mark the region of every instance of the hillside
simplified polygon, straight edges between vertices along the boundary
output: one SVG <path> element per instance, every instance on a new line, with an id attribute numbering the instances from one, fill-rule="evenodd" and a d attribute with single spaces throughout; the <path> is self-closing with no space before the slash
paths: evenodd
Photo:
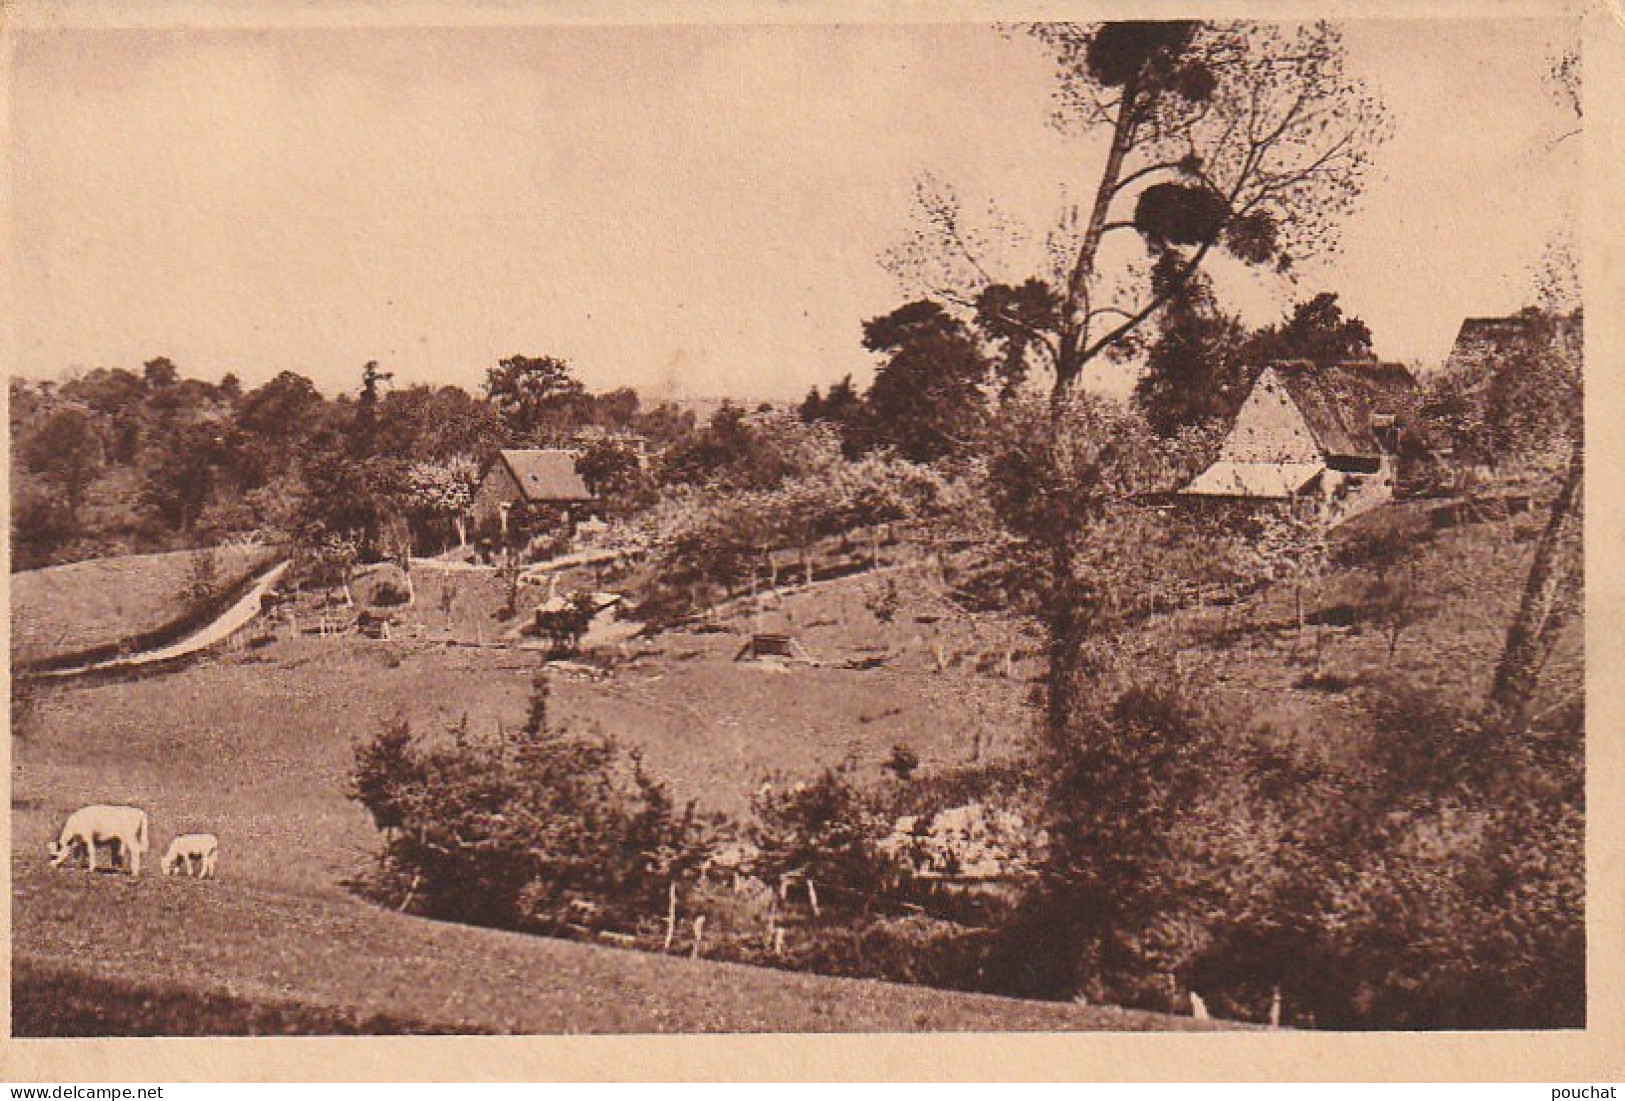
<path id="1" fill-rule="evenodd" d="M 181 1031 L 200 998 L 245 1030 L 294 1031 L 1174 1027 L 1165 1018 L 1097 1016 L 1077 1010 L 868 984 L 826 986 L 811 978 L 683 961 L 420 921 L 359 902 L 344 885 L 373 865 L 378 834 L 344 789 L 354 742 L 399 716 L 430 736 L 464 720 L 477 731 L 519 721 L 539 653 L 441 643 L 428 628 L 440 613 L 427 572 L 394 640 L 279 636 L 268 645 L 147 677 L 42 685 L 26 698 L 13 743 L 13 843 L 19 1019 L 53 999 L 79 1007 L 56 1027 Z M 926 558 L 729 607 L 711 624 L 608 645 L 552 678 L 554 719 L 599 728 L 635 748 L 677 799 L 741 817 L 764 777 L 802 778 L 846 760 L 860 784 L 895 783 L 883 763 L 899 742 L 918 752 L 924 777 L 958 765 L 1014 760 L 1028 753 L 1039 636 L 1033 624 L 992 614 L 969 615 L 946 601 L 932 562 Z M 1374 563 L 1336 565 L 1312 588 L 1306 608 L 1321 624 L 1299 634 L 1290 584 L 1273 584 L 1239 601 L 1151 616 L 1125 639 L 1126 657 L 1206 689 L 1240 724 L 1332 754 L 1361 752 L 1367 697 L 1396 680 L 1468 703 L 1482 698 L 1532 551 L 1535 520 L 1527 515 L 1434 529 L 1423 506 L 1401 506 L 1364 520 L 1408 531 L 1407 575 L 1416 603 L 1394 646 L 1373 612 Z M 104 801 L 137 803 L 151 812 L 156 850 L 177 832 L 211 830 L 223 839 L 222 882 L 203 885 L 46 872 L 43 848 L 73 806 Z M 1581 632 L 1576 624 L 1551 660 L 1541 712 L 1561 708 L 1583 679 Z M 751 631 L 793 632 L 819 664 L 786 666 L 733 660 Z M 145 946 L 98 952 L 87 972 L 81 950 L 102 926 L 132 912 L 152 916 Z M 563 976 L 519 998 L 515 976 Z M 349 955 L 399 977 L 372 985 Z M 434 967 L 435 982 L 412 987 L 412 967 Z M 490 602 L 468 600 L 466 628 Z M 176 962 L 206 942 L 196 966 Z"/>
<path id="2" fill-rule="evenodd" d="M 205 603 L 212 607 L 275 558 L 275 549 L 256 545 L 235 545 L 209 549 L 94 560 L 16 573 L 11 576 L 11 659 L 14 665 L 59 661 L 79 654 L 118 647 L 122 642 L 181 630 L 201 613 L 192 593 L 204 570 L 215 598 Z"/>
<path id="3" fill-rule="evenodd" d="M 1130 653 L 1145 661 L 1175 652 L 1179 675 L 1210 693 L 1239 723 L 1335 751 L 1367 721 L 1359 707 L 1374 691 L 1431 691 L 1451 705 L 1471 711 L 1484 702 L 1527 576 L 1542 515 L 1491 516 L 1460 525 L 1435 526 L 1435 503 L 1420 501 L 1377 509 L 1339 530 L 1332 542 L 1333 565 L 1305 586 L 1306 629 L 1300 634 L 1291 583 L 1276 583 L 1232 606 L 1193 607 L 1148 621 L 1130 640 Z M 1584 623 L 1571 621 L 1546 667 L 1534 715 L 1547 716 L 1581 701 L 1584 683 Z M 1378 532 L 1397 537 L 1405 551 L 1395 562 L 1337 562 L 1355 541 Z M 1397 623 L 1397 640 L 1388 631 Z"/>
<path id="4" fill-rule="evenodd" d="M 26 854 L 14 861 L 14 1031 L 16 1035 L 395 1032 L 573 1033 L 1169 1030 L 1214 1027 L 1158 1014 L 950 993 L 867 981 L 834 979 L 641 953 L 439 923 L 392 913 L 353 900 L 266 889 L 228 880 L 217 883 L 51 871 Z"/>
<path id="5" fill-rule="evenodd" d="M 739 815 L 763 778 L 796 777 L 851 759 L 861 781 L 880 781 L 891 747 L 906 742 L 920 757 L 924 771 L 1020 756 L 1029 746 L 1029 698 L 1041 673 L 1036 625 L 995 616 L 959 614 L 936 594 L 924 566 L 788 591 L 763 611 L 737 605 L 711 629 L 675 631 L 607 648 L 601 678 L 555 673 L 553 708 L 557 719 L 593 725 L 637 748 L 678 799 Z M 14 756 L 14 836 L 43 839 L 56 815 L 79 803 L 121 795 L 178 826 L 211 821 L 243 838 L 278 880 L 316 887 L 350 874 L 375 840 L 363 813 L 342 794 L 352 743 L 398 715 L 430 735 L 466 718 L 473 729 L 492 730 L 521 716 L 539 653 L 437 645 L 399 632 L 395 642 L 287 637 L 250 654 L 217 657 L 157 678 L 46 687 L 36 693 Z M 1419 612 L 1388 659 L 1388 638 L 1367 619 L 1297 634 L 1290 585 L 1273 585 L 1234 605 L 1193 608 L 1147 620 L 1126 643 L 1148 669 L 1176 654 L 1180 670 L 1245 722 L 1332 747 L 1359 726 L 1358 697 L 1393 677 L 1464 701 L 1482 699 L 1532 549 L 1525 522 L 1507 521 L 1432 532 L 1415 557 Z M 781 667 L 732 660 L 750 631 L 792 631 L 823 665 Z M 1581 631 L 1575 625 L 1549 665 L 1547 709 L 1560 703 L 1582 682 Z M 1311 611 L 1359 603 L 1373 571 L 1336 568 L 1317 588 Z M 420 581 L 419 616 L 436 617 L 428 576 Z M 882 621 L 875 608 L 890 589 L 899 607 Z M 260 808 L 293 808 L 298 812 L 267 819 Z"/>

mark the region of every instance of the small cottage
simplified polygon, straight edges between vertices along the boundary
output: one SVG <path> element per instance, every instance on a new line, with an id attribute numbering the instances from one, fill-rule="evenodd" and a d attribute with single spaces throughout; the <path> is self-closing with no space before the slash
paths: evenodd
<path id="1" fill-rule="evenodd" d="M 556 510 L 569 524 L 578 520 L 598 503 L 576 467 L 580 452 L 558 449 L 503 449 L 490 465 L 475 491 L 471 511 L 476 529 L 496 521 L 506 527 L 507 514 L 518 504 Z"/>
<path id="2" fill-rule="evenodd" d="M 1335 523 L 1392 499 L 1402 432 L 1415 415 L 1419 400 L 1416 381 L 1403 366 L 1365 360 L 1325 366 L 1303 361 L 1273 363 L 1259 372 L 1214 462 L 1180 492 L 1188 497 L 1307 503 Z"/>

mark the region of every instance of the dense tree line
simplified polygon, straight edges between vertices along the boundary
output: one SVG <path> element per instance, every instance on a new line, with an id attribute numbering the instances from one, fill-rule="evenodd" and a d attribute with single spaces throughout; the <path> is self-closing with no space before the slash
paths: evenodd
<path id="1" fill-rule="evenodd" d="M 92 557 L 175 549 L 249 538 L 317 544 L 328 538 L 350 541 L 364 558 L 385 554 L 389 528 L 405 525 L 412 543 L 437 550 L 466 536 L 466 509 L 476 479 L 498 449 L 511 446 L 562 446 L 577 440 L 582 429 L 595 425 L 604 441 L 635 433 L 661 447 L 689 434 L 694 417 L 669 405 L 645 411 L 630 388 L 590 395 L 558 360 L 512 357 L 491 369 L 482 395 L 452 385 L 392 387 L 390 374 L 374 362 L 364 365 L 358 391 L 327 398 L 308 379 L 289 370 L 250 390 L 229 373 L 218 384 L 184 377 L 168 358 L 153 359 L 140 370 L 101 367 L 62 382 L 10 381 L 13 470 L 13 569 L 24 569 Z M 608 488 L 624 489 L 630 477 L 625 453 L 603 442 L 590 447 L 592 474 Z"/>

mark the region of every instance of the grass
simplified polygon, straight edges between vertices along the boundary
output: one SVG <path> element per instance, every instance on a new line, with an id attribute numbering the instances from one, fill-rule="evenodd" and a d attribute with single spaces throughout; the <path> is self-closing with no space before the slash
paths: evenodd
<path id="1" fill-rule="evenodd" d="M 771 1032 L 1201 1029 L 1196 1022 L 1149 1013 L 968 995 L 859 980 L 836 979 L 634 952 L 428 921 L 375 908 L 353 900 L 219 881 L 166 880 L 48 869 L 42 856 L 14 860 L 15 1035 L 421 1032 L 541 1034 L 578 1033 Z"/>
<path id="2" fill-rule="evenodd" d="M 378 839 L 363 811 L 343 794 L 353 741 L 399 713 L 427 732 L 467 718 L 479 730 L 520 718 L 536 654 L 309 636 L 139 679 L 40 686 L 14 746 L 13 822 L 18 1020 L 33 1030 L 179 1031 L 220 1029 L 310 1031 L 447 1029 L 497 1032 L 1077 1028 L 1147 1029 L 1182 1026 L 1158 1015 L 1018 1002 L 657 957 L 423 921 L 373 908 L 347 894 L 341 883 L 369 866 Z M 879 776 L 895 742 L 908 739 L 929 763 L 963 760 L 965 729 L 949 702 L 963 694 L 966 663 L 939 674 L 921 624 L 898 622 L 878 633 L 858 594 L 821 592 L 805 609 L 791 600 L 762 620 L 830 621 L 804 630 L 824 658 L 839 660 L 845 647 L 885 646 L 890 664 L 872 672 L 825 668 L 781 672 L 732 662 L 740 635 L 760 621 L 747 617 L 724 633 L 668 635 L 605 683 L 555 677 L 554 715 L 599 725 L 635 745 L 681 797 L 703 797 L 710 806 L 741 811 L 762 775 L 775 771 L 801 775 L 853 753 Z M 208 830 L 222 836 L 221 883 L 205 884 L 45 871 L 44 845 L 73 806 L 99 801 L 132 802 L 149 809 L 156 850 L 181 831 Z M 983 677 L 1017 724 L 1024 683 Z M 825 601 L 846 600 L 846 625 Z M 121 930 L 134 917 L 134 941 Z"/>
<path id="3" fill-rule="evenodd" d="M 175 552 L 87 561 L 13 574 L 11 578 L 12 663 L 16 665 L 58 661 L 106 647 L 116 647 L 121 641 L 154 635 L 196 613 L 189 593 L 196 551 Z M 224 594 L 273 561 L 275 550 L 261 545 L 213 548 L 217 593 Z"/>
<path id="4" fill-rule="evenodd" d="M 468 713 L 472 724 L 486 730 L 521 713 L 529 668 L 508 655 L 481 651 L 422 651 L 400 660 L 401 648 L 384 643 L 306 638 L 231 657 L 210 657 L 173 672 L 137 679 L 41 685 L 13 751 L 13 840 L 24 853 L 39 852 L 74 806 L 97 802 L 133 803 L 149 810 L 155 850 L 183 831 L 215 832 L 223 839 L 222 874 L 290 888 L 331 890 L 366 864 L 377 837 L 363 811 L 343 794 L 353 741 L 402 713 L 421 730 L 437 729 Z"/>
<path id="5" fill-rule="evenodd" d="M 40 849 L 74 807 L 92 802 L 132 802 L 149 809 L 158 847 L 174 833 L 196 830 L 219 833 L 236 875 L 303 888 L 333 885 L 364 866 L 377 838 L 363 811 L 343 794 L 354 741 L 401 715 L 419 732 L 436 733 L 467 716 L 471 729 L 488 731 L 520 721 L 538 654 L 309 637 L 243 654 L 211 657 L 177 671 L 140 679 L 39 686 L 15 749 L 14 793 L 28 804 L 13 814 L 13 837 L 29 852 Z M 980 736 L 983 759 L 1014 756 L 1024 739 L 1023 682 L 970 674 L 964 666 L 945 674 L 932 673 L 929 649 L 900 638 L 894 664 L 868 671 L 827 668 L 778 671 L 732 661 L 737 634 L 665 636 L 658 653 L 623 667 L 607 682 L 555 676 L 552 707 L 555 718 L 605 730 L 641 752 L 679 800 L 699 800 L 705 808 L 743 815 L 757 786 L 769 775 L 805 776 L 851 757 L 865 779 L 883 779 L 894 744 L 906 741 L 930 770 L 963 764 Z M 819 640 L 825 654 L 841 652 Z"/>
<path id="6" fill-rule="evenodd" d="M 331 1035 L 425 1034 L 449 1031 L 389 1014 L 367 1014 L 282 1000 L 256 1000 L 217 991 L 176 986 L 172 981 L 134 981 L 87 973 L 68 965 L 39 963 L 27 958 L 15 961 L 12 973 L 12 1033 L 24 1037 Z"/>
<path id="7" fill-rule="evenodd" d="M 1149 668 L 1176 652 L 1182 677 L 1204 688 L 1237 725 L 1268 730 L 1326 753 L 1358 752 L 1367 723 L 1362 707 L 1371 694 L 1393 683 L 1428 691 L 1467 711 L 1484 702 L 1535 549 L 1526 517 L 1467 525 L 1417 537 L 1404 560 L 1388 567 L 1390 580 L 1403 576 L 1416 606 L 1416 619 L 1402 631 L 1394 651 L 1369 599 L 1379 575 L 1373 565 L 1331 569 L 1308 590 L 1306 610 L 1348 607 L 1356 612 L 1348 627 L 1312 627 L 1299 636 L 1290 584 L 1273 585 L 1228 607 L 1190 608 L 1152 620 L 1126 641 L 1127 659 Z M 1534 714 L 1548 714 L 1577 698 L 1584 685 L 1583 622 L 1570 623 L 1547 666 Z M 1416 533 L 1426 526 L 1416 522 L 1432 504 L 1420 502 L 1378 510 L 1356 521 Z"/>
<path id="8" fill-rule="evenodd" d="M 353 741 L 399 715 L 429 733 L 466 719 L 478 731 L 519 721 L 539 654 L 440 645 L 445 622 L 432 572 L 415 571 L 419 597 L 393 642 L 303 637 L 133 680 L 40 685 L 13 741 L 16 998 L 40 1028 L 184 1031 L 190 1015 L 249 1031 L 598 1031 L 1176 1027 L 1174 1020 L 870 984 L 824 986 L 830 980 L 623 952 L 420 921 L 359 903 L 342 884 L 370 866 L 378 839 L 364 812 L 343 794 Z M 678 799 L 741 816 L 764 776 L 808 777 L 819 768 L 851 759 L 860 781 L 883 781 L 893 746 L 906 743 L 921 759 L 920 782 L 967 764 L 1019 761 L 1027 749 L 1038 638 L 1032 625 L 990 615 L 968 616 L 943 602 L 924 563 L 730 607 L 712 630 L 683 630 L 605 648 L 608 680 L 553 677 L 553 717 L 600 728 L 636 748 Z M 1395 675 L 1463 703 L 1482 698 L 1533 549 L 1510 520 L 1441 530 L 1412 556 L 1426 611 L 1403 634 L 1391 662 L 1385 635 L 1358 615 L 1347 629 L 1323 629 L 1317 665 L 1310 636 L 1298 637 L 1290 587 L 1278 584 L 1224 608 L 1192 608 L 1152 618 L 1123 642 L 1128 659 L 1150 668 L 1177 652 L 1181 675 L 1207 688 L 1237 720 L 1332 754 L 1360 751 L 1362 694 Z M 73 807 L 92 802 L 136 802 L 150 811 L 157 851 L 175 834 L 200 829 L 222 836 L 221 883 L 206 885 L 44 872 L 44 846 Z M 500 588 L 490 576 L 458 575 L 452 632 L 496 637 Z M 731 660 L 751 631 L 794 633 L 824 666 L 782 669 Z M 1360 604 L 1375 575 L 1362 567 L 1335 570 L 1315 588 L 1310 609 Z M 1547 708 L 1583 681 L 1578 623 L 1550 662 Z M 899 590 L 896 614 L 876 616 L 883 585 Z M 125 946 L 116 923 L 135 916 L 142 939 Z M 1387 509 L 1365 522 L 1403 522 Z"/>

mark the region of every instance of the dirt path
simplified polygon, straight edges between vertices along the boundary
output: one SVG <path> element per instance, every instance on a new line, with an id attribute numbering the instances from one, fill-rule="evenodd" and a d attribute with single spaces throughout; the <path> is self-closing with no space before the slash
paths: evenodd
<path id="1" fill-rule="evenodd" d="M 261 613 L 264 595 L 276 584 L 290 563 L 284 561 L 273 566 L 264 573 L 248 592 L 212 622 L 185 638 L 165 646 L 104 661 L 50 671 L 40 675 L 54 677 L 72 676 L 89 672 L 138 667 L 167 661 L 201 651 L 223 640 L 250 622 Z"/>

